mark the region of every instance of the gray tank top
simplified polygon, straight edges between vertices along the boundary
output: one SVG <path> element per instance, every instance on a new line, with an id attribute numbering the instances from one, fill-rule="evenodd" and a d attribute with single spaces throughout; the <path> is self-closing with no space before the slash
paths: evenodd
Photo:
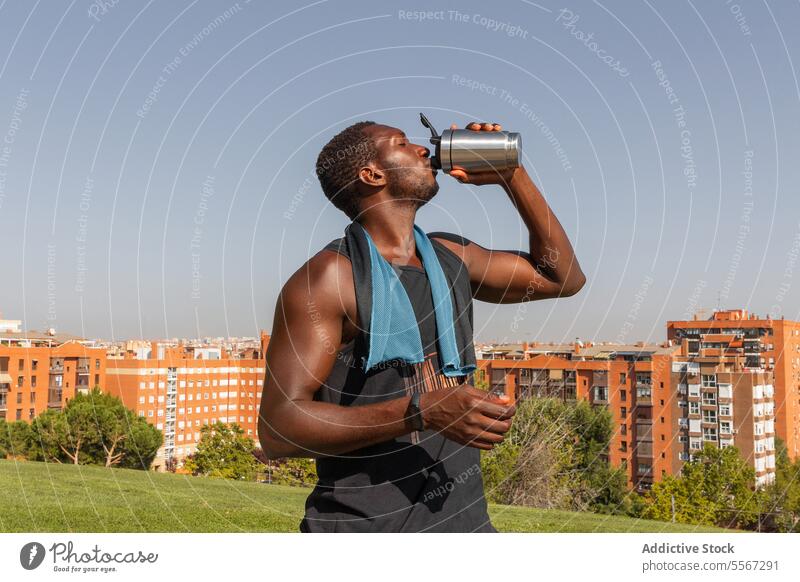
<path id="1" fill-rule="evenodd" d="M 463 446 L 430 429 L 337 456 L 318 458 L 316 464 L 319 481 L 307 499 L 300 532 L 496 532 L 488 516 L 481 473 L 479 449 Z M 315 396 L 315 400 L 348 406 L 356 406 L 383 401 L 472 381 L 471 377 L 447 377 L 441 374 L 437 350 L 435 317 L 429 281 L 424 270 L 413 266 L 400 266 L 395 268 L 413 306 L 420 331 L 425 361 L 412 365 L 401 361 L 381 365 L 365 373 L 360 364 L 365 353 L 365 339 L 361 333 L 339 352 L 332 371 Z M 432 238 L 433 245 L 445 273 L 455 285 L 467 286 L 461 290 L 469 293 L 469 277 L 465 266 L 455 254 Z M 347 256 L 346 249 L 339 239 L 324 247 Z M 457 316 L 468 320 L 468 329 L 472 330 L 472 307 L 470 302 L 467 310 Z"/>

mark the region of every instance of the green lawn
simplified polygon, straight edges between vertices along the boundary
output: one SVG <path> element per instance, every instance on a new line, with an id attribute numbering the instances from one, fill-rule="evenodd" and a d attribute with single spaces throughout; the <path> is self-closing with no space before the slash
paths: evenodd
<path id="1" fill-rule="evenodd" d="M 310 490 L 299 488 L 121 469 L 0 460 L 0 532 L 296 532 L 303 513 L 304 501 Z M 585 513 L 545 510 L 490 504 L 490 516 L 497 529 L 504 532 L 710 532 L 723 530 Z"/>

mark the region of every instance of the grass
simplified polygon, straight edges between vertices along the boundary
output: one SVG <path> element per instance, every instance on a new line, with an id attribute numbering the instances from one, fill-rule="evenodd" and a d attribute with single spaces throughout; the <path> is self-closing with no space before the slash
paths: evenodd
<path id="1" fill-rule="evenodd" d="M 304 511 L 304 503 L 310 489 L 123 469 L 5 460 L 0 461 L 0 532 L 296 532 Z M 727 530 L 603 515 L 490 504 L 489 511 L 494 526 L 502 532 L 722 532 Z"/>

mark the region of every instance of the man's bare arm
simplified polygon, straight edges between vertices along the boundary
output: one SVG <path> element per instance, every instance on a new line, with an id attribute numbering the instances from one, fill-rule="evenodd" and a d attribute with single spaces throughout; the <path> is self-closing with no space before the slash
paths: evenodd
<path id="1" fill-rule="evenodd" d="M 475 298 L 492 303 L 510 303 L 573 295 L 584 286 L 586 278 L 579 265 L 569 240 L 559 221 L 524 168 L 520 167 L 499 172 L 469 172 L 457 167 L 449 174 L 463 183 L 479 185 L 488 184 L 501 185 L 515 206 L 529 233 L 528 251 L 490 250 L 474 243 L 464 245 L 448 240 L 440 241 L 462 258 L 469 271 Z M 469 123 L 465 128 L 477 131 L 500 131 L 501 125 Z"/>
<path id="2" fill-rule="evenodd" d="M 410 397 L 403 397 L 379 403 L 348 407 L 313 400 L 314 395 L 332 370 L 341 341 L 343 325 L 348 312 L 354 313 L 351 268 L 346 259 L 323 258 L 324 252 L 311 260 L 286 283 L 277 301 L 273 332 L 266 357 L 266 375 L 259 415 L 258 432 L 261 445 L 268 458 L 293 457 L 315 457 L 345 454 L 356 449 L 396 438 L 413 430 L 404 418 Z M 420 403 L 426 427 L 437 430 L 456 442 L 488 450 L 503 440 L 503 435 L 510 427 L 515 408 L 489 399 L 489 394 L 470 386 L 463 385 L 423 394 Z"/>
<path id="3" fill-rule="evenodd" d="M 340 343 L 345 312 L 340 293 L 339 270 L 336 266 L 337 260 L 318 256 L 291 277 L 282 290 L 277 301 L 273 331 L 266 356 L 266 373 L 259 415 L 259 438 L 263 449 L 269 458 L 293 456 L 312 457 L 340 454 L 362 447 L 396 438 L 411 431 L 403 418 L 409 399 L 405 398 L 363 406 L 349 407 L 313 401 L 313 396 L 333 368 Z"/>

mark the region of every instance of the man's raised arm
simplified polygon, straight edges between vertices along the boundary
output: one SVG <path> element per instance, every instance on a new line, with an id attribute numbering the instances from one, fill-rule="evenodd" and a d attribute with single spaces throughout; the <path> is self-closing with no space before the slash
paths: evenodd
<path id="1" fill-rule="evenodd" d="M 479 185 L 488 184 L 501 185 L 515 206 L 529 233 L 529 249 L 525 251 L 490 250 L 469 241 L 462 244 L 445 239 L 440 241 L 462 258 L 469 271 L 475 298 L 492 303 L 511 303 L 574 295 L 584 286 L 586 278 L 579 265 L 569 240 L 559 221 L 524 168 L 520 167 L 502 172 L 488 172 L 468 173 L 461 168 L 452 170 L 449 174 L 463 183 Z M 469 123 L 466 128 L 476 131 L 500 131 L 500 125 Z M 436 238 L 436 233 L 431 233 L 431 237 Z"/>

